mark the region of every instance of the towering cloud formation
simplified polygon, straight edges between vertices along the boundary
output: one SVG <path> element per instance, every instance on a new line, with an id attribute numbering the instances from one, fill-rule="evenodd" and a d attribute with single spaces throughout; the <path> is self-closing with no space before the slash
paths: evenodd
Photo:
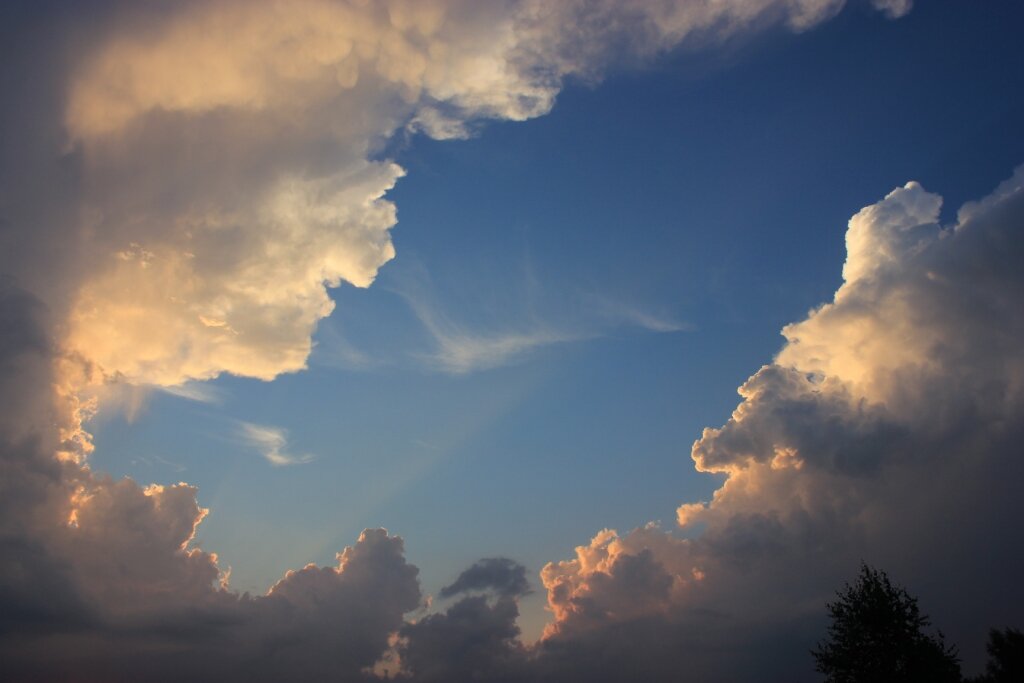
<path id="1" fill-rule="evenodd" d="M 1024 468 L 1018 456 L 1024 439 L 1024 275 L 1024 171 L 988 196 L 961 209 L 955 226 L 938 225 L 939 199 L 912 182 L 859 213 L 850 223 L 844 282 L 833 300 L 784 330 L 787 345 L 740 389 L 743 400 L 727 425 L 706 431 L 692 449 L 697 468 L 728 476 L 711 502 L 680 507 L 679 523 L 705 527 L 697 538 L 684 541 L 650 526 L 621 536 L 608 530 L 541 574 L 554 615 L 545 641 L 531 652 L 517 641 L 515 597 L 523 591 L 521 567 L 493 559 L 469 570 L 450 587 L 453 595 L 480 588 L 444 613 L 405 623 L 422 596 L 398 538 L 369 530 L 330 567 L 292 571 L 261 597 L 232 594 L 213 554 L 189 546 L 204 513 L 188 484 L 144 487 L 95 474 L 83 463 L 91 446 L 79 422 L 96 408 L 91 396 L 112 380 L 170 386 L 227 372 L 266 379 L 304 367 L 315 325 L 333 308 L 326 289 L 343 281 L 366 287 L 394 253 L 389 236 L 397 215 L 385 195 L 403 171 L 382 156 L 387 141 L 408 130 L 444 139 L 467 135 L 478 118 L 521 120 L 546 113 L 566 78 L 596 78 L 613 58 L 641 59 L 689 40 L 711 41 L 776 21 L 801 30 L 840 11 L 842 0 L 433 2 L 221 1 L 105 5 L 96 21 L 65 7 L 47 24 L 22 5 L 5 11 L 25 37 L 6 40 L 4 130 L 17 130 L 0 161 L 0 266 L 18 280 L 0 282 L 0 658 L 3 678 L 258 679 L 368 676 L 384 653 L 395 652 L 407 676 L 424 680 L 495 679 L 743 679 L 757 666 L 767 678 L 800 679 L 808 665 L 804 647 L 780 657 L 777 641 L 812 643 L 823 599 L 861 558 L 886 566 L 929 596 L 948 595 L 936 617 L 961 644 L 1012 618 L 1024 565 L 1012 539 L 1023 531 L 1012 506 Z M 906 0 L 872 2 L 892 17 L 909 10 Z"/>
<path id="2" fill-rule="evenodd" d="M 68 351 L 91 363 L 89 378 L 171 386 L 227 372 L 266 379 L 305 367 L 315 325 L 334 308 L 325 288 L 346 282 L 365 288 L 394 253 L 388 232 L 396 223 L 395 206 L 383 197 L 404 171 L 379 155 L 385 143 L 400 131 L 421 131 L 436 138 L 465 136 L 474 120 L 486 118 L 521 120 L 547 113 L 566 77 L 596 78 L 610 60 L 645 58 L 692 38 L 708 42 L 778 20 L 803 29 L 838 12 L 843 0 L 732 0 L 716 3 L 676 1 L 634 3 L 603 0 L 484 2 L 464 0 L 390 0 L 386 2 L 346 2 L 339 0 L 272 0 L 257 2 L 217 1 L 108 7 L 100 28 L 76 26 L 47 84 L 63 107 L 59 118 L 32 125 L 60 125 L 42 132 L 46 146 L 29 150 L 42 171 L 60 136 L 66 139 L 61 167 L 20 182 L 31 191 L 12 195 L 11 227 L 25 235 L 33 229 L 44 239 L 16 245 L 6 266 L 34 291 L 44 288 L 48 304 L 62 306 L 61 341 Z M 61 267 L 60 282 L 38 283 L 30 268 L 40 252 Z M 44 176 L 64 178 L 55 208 L 39 209 Z M 909 8 L 908 2 L 878 4 L 895 16 Z M 40 30 L 52 41 L 62 26 L 59 18 Z"/>
<path id="3" fill-rule="evenodd" d="M 880 564 L 922 589 L 939 623 L 975 663 L 986 627 L 1020 618 L 1013 608 L 1024 596 L 1015 578 L 1024 568 L 1024 556 L 1013 542 L 1024 530 L 1014 511 L 1024 468 L 1019 456 L 1024 439 L 1024 311 L 1020 304 L 1024 291 L 1024 166 L 990 196 L 962 207 L 953 226 L 938 225 L 941 199 L 912 182 L 854 216 L 849 223 L 844 281 L 833 300 L 782 331 L 788 341 L 771 365 L 763 367 L 739 389 L 743 401 L 723 428 L 705 430 L 692 451 L 698 470 L 728 475 L 710 504 L 685 504 L 679 508 L 679 524 L 705 526 L 697 539 L 681 541 L 650 527 L 622 536 L 604 531 L 570 561 L 548 565 L 542 575 L 557 620 L 549 627 L 551 651 L 570 650 L 578 657 L 615 648 L 650 653 L 651 676 L 668 675 L 683 655 L 696 680 L 748 678 L 755 667 L 769 679 L 798 679 L 809 664 L 801 647 L 758 659 L 780 634 L 811 647 L 820 628 L 815 619 L 832 591 L 861 559 Z M 722 658 L 726 646 L 752 657 Z"/>

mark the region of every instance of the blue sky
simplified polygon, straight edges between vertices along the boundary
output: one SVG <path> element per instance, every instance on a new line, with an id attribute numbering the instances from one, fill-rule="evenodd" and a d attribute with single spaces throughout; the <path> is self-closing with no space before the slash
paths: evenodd
<path id="1" fill-rule="evenodd" d="M 95 470 L 161 483 L 189 482 L 199 487 L 198 503 L 213 510 L 198 531 L 198 545 L 217 552 L 237 589 L 262 592 L 288 568 L 327 563 L 365 527 L 383 526 L 406 539 L 408 559 L 419 567 L 425 592 L 435 593 L 478 557 L 508 556 L 526 565 L 532 582 L 545 562 L 565 558 L 604 526 L 625 531 L 655 520 L 671 531 L 678 504 L 709 499 L 723 477 L 695 473 L 689 453 L 704 427 L 723 425 L 738 402 L 735 389 L 780 349 L 780 328 L 830 298 L 841 282 L 846 222 L 856 211 L 911 179 L 945 196 L 944 221 L 966 200 L 984 195 L 1024 159 L 1024 60 L 1019 49 L 1020 7 L 1015 3 L 929 2 L 892 21 L 855 3 L 834 19 L 801 34 L 778 28 L 705 49 L 678 49 L 642 65 L 614 68 L 598 83 L 569 82 L 549 114 L 524 122 L 480 122 L 467 140 L 433 140 L 421 134 L 391 141 L 383 152 L 407 171 L 387 195 L 398 207 L 398 224 L 392 233 L 397 254 L 367 290 L 344 284 L 331 292 L 336 311 L 320 323 L 308 369 L 269 382 L 226 376 L 207 384 L 217 399 L 209 404 L 154 392 L 131 420 L 107 410 L 93 421 Z M 240 432 L 242 421 L 286 430 L 289 453 L 315 456 L 307 463 L 274 468 Z M 535 636 L 546 619 L 542 590 L 525 600 L 523 625 Z M 454 348 L 472 343 L 483 355 L 452 366 L 440 333 Z"/>
<path id="2" fill-rule="evenodd" d="M 1024 472 L 1024 59 L 1021 2 L 946 0 L 182 0 L 9 0 L 0 14 L 0 679 L 25 680 L 453 682 L 818 681 L 810 651 L 829 625 L 826 604 L 863 563 L 886 571 L 960 651 L 965 675 L 984 670 L 988 629 L 1024 625 L 1021 484 Z"/>

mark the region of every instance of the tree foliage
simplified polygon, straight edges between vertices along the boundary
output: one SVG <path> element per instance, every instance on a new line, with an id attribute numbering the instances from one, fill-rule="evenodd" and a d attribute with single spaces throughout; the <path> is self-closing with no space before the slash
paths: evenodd
<path id="1" fill-rule="evenodd" d="M 973 679 L 974 683 L 1018 683 L 1024 680 L 1024 633 L 1016 629 L 1008 628 L 1002 631 L 995 629 L 990 630 L 987 648 L 989 659 L 986 668 L 986 672 L 983 676 Z"/>
<path id="2" fill-rule="evenodd" d="M 953 683 L 961 680 L 957 649 L 945 646 L 941 632 L 933 636 L 923 631 L 931 622 L 920 611 L 916 600 L 901 587 L 892 584 L 885 572 L 863 565 L 856 581 L 837 593 L 838 599 L 827 606 L 832 622 L 828 629 L 828 637 L 812 651 L 819 672 L 825 674 L 827 683 L 893 683 L 912 682 Z"/>

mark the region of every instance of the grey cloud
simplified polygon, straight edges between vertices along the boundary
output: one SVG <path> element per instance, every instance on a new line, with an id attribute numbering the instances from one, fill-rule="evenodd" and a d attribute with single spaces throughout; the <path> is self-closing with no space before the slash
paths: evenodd
<path id="1" fill-rule="evenodd" d="M 453 583 L 442 588 L 440 592 L 441 597 L 448 598 L 467 592 L 488 591 L 504 597 L 519 597 L 531 591 L 525 567 L 508 558 L 486 558 L 478 561 L 461 573 Z"/>
<path id="2" fill-rule="evenodd" d="M 332 312 L 327 289 L 345 280 L 365 287 L 394 252 L 389 238 L 396 208 L 385 196 L 403 171 L 377 155 L 389 137 L 411 125 L 439 138 L 463 135 L 475 119 L 521 120 L 547 112 L 566 78 L 594 79 L 621 57 L 641 60 L 689 40 L 712 41 L 781 20 L 798 29 L 829 16 L 843 4 L 834 0 L 622 3 L 609 2 L 297 2 L 293 4 L 217 2 L 4 3 L 2 11 L 0 128 L 8 132 L 0 159 L 0 267 L 28 291 L 0 282 L 0 678 L 23 681 L 66 679 L 197 680 L 365 679 L 394 634 L 407 638 L 397 649 L 414 677 L 551 679 L 592 668 L 594 681 L 637 670 L 658 678 L 679 663 L 672 639 L 682 634 L 704 645 L 731 633 L 764 634 L 754 628 L 703 630 L 685 615 L 742 614 L 745 606 L 785 616 L 808 603 L 806 579 L 771 551 L 760 553 L 757 582 L 743 581 L 752 543 L 771 527 L 775 544 L 835 550 L 818 520 L 830 510 L 819 479 L 801 479 L 792 467 L 762 479 L 731 475 L 728 489 L 708 510 L 708 539 L 685 544 L 649 528 L 587 546 L 580 558 L 548 571 L 560 629 L 534 653 L 516 641 L 514 600 L 465 597 L 446 612 L 407 625 L 402 617 L 421 603 L 416 569 L 404 561 L 402 541 L 381 530 L 365 532 L 332 568 L 309 567 L 287 574 L 267 596 L 238 595 L 226 588 L 215 554 L 190 545 L 205 512 L 192 485 L 146 486 L 97 474 L 85 465 L 92 446 L 84 426 L 107 382 L 171 386 L 228 372 L 267 379 L 304 368 L 317 322 Z M 995 228 L 986 233 L 1001 249 L 971 237 L 957 240 L 993 267 L 969 272 L 949 251 L 932 250 L 937 279 L 973 278 L 1007 308 L 1013 328 L 1005 338 L 986 337 L 988 375 L 972 380 L 976 346 L 932 344 L 957 375 L 960 399 L 950 398 L 943 414 L 961 426 L 947 449 L 1006 449 L 1015 446 L 1019 366 L 1005 367 L 1019 322 L 1011 305 L 1020 245 Z M 948 473 L 925 492 L 907 494 L 906 477 L 893 477 L 886 492 L 917 515 L 926 514 L 925 494 L 946 493 L 955 509 L 997 517 L 1009 480 L 1000 457 L 982 463 L 998 471 L 988 508 L 969 507 L 978 490 L 953 489 Z M 886 406 L 905 424 L 921 394 L 949 397 L 940 373 L 898 366 Z M 970 207 L 971 221 L 984 225 L 1017 216 L 1004 198 Z M 694 671 L 711 671 L 716 648 L 684 650 Z M 983 334 L 992 314 L 953 296 L 977 321 L 966 330 Z M 1003 428 L 1000 434 L 976 431 L 969 407 Z M 715 462 L 743 468 L 724 436 Z M 868 518 L 849 523 L 864 534 L 882 533 Z M 949 528 L 957 539 L 975 526 L 955 519 Z M 649 612 L 682 604 L 688 595 L 696 602 L 681 611 Z M 739 514 L 745 506 L 766 508 L 761 517 Z M 826 484 L 848 485 L 841 467 Z M 780 590 L 768 600 L 755 601 L 767 585 Z M 649 656 L 638 669 L 629 653 Z M 838 421 L 839 435 L 856 420 Z M 309 50 L 293 50 L 296 35 Z M 993 540 L 979 534 L 974 548 Z"/>
<path id="3" fill-rule="evenodd" d="M 872 474 L 898 451 L 915 445 L 905 445 L 906 429 L 888 416 L 880 406 L 867 404 L 851 395 L 845 387 L 823 382 L 798 371 L 773 365 L 762 368 L 740 388 L 740 394 L 752 403 L 763 403 L 768 409 L 747 414 L 723 430 L 706 429 L 693 454 L 699 470 L 712 472 L 728 471 L 731 467 L 749 462 L 785 464 L 790 457 L 794 465 L 829 468 L 852 474 Z"/>
<path id="4" fill-rule="evenodd" d="M 51 680 L 87 670 L 94 677 L 126 676 L 134 680 L 278 680 L 319 678 L 329 671 L 346 680 L 361 680 L 365 673 L 387 650 L 389 636 L 403 626 L 402 615 L 418 606 L 420 596 L 416 568 L 404 562 L 401 540 L 387 535 L 383 530 L 366 531 L 356 544 L 339 555 L 339 567 L 309 567 L 288 574 L 265 596 L 251 598 L 216 589 L 207 578 L 159 573 L 145 581 L 146 574 L 129 568 L 130 578 L 144 581 L 112 595 L 85 595 L 87 618 L 70 619 L 66 593 L 26 593 L 35 603 L 23 606 L 22 615 L 50 616 L 50 622 L 35 626 L 26 618 L 14 633 L 8 632 L 0 643 L 7 674 L 15 680 Z M 60 601 L 63 614 L 46 613 L 49 603 Z M 38 588 L 61 589 L 68 584 L 42 574 L 55 582 Z M 154 593 L 161 586 L 168 591 L 166 596 Z M 103 549 L 81 549 L 95 554 Z"/>
<path id="5" fill-rule="evenodd" d="M 810 647 L 821 626 L 822 605 L 862 559 L 887 568 L 917 590 L 937 626 L 961 647 L 968 670 L 978 668 L 988 626 L 1020 620 L 1021 587 L 1014 577 L 1024 566 L 1019 546 L 1006 541 L 1021 534 L 1015 489 L 1023 479 L 1024 411 L 1024 311 L 1019 304 L 1024 283 L 1024 168 L 986 199 L 965 205 L 955 226 L 937 224 L 939 199 L 912 182 L 854 216 L 850 223 L 845 281 L 833 300 L 783 330 L 788 341 L 775 360 L 740 387 L 742 402 L 724 427 L 706 430 L 691 451 L 698 468 L 728 475 L 708 506 L 683 505 L 680 521 L 705 525 L 702 534 L 684 541 L 647 528 L 619 536 L 605 531 L 571 561 L 549 564 L 542 574 L 557 620 L 543 651 L 580 649 L 580 654 L 611 651 L 615 642 L 636 643 L 655 680 L 670 679 L 671 663 L 687 662 L 693 680 L 748 679 L 814 680 L 805 657 L 769 657 L 738 662 L 721 652 L 758 653 L 779 633 L 788 633 L 790 650 Z M 652 557 L 675 582 L 666 599 L 649 571 L 631 577 L 620 569 L 626 556 L 648 566 Z M 680 634 L 695 632 L 707 647 L 675 652 Z M 641 606 L 635 613 L 597 608 L 601 604 Z M 761 668 L 768 659 L 776 669 L 770 676 Z"/>
<path id="6" fill-rule="evenodd" d="M 397 651 L 407 677 L 417 682 L 506 681 L 526 680 L 530 678 L 526 652 L 522 644 L 518 641 L 519 629 L 514 622 L 519 613 L 515 601 L 505 596 L 491 603 L 483 596 L 471 596 L 460 600 L 442 614 L 434 614 L 404 626 L 401 632 L 402 640 Z"/>
<path id="7" fill-rule="evenodd" d="M 267 596 L 239 595 L 217 586 L 222 575 L 213 554 L 189 547 L 195 527 L 207 512 L 196 502 L 196 489 L 187 485 L 142 487 L 128 479 L 116 481 L 85 468 L 71 457 L 81 445 L 63 445 L 59 429 L 73 436 L 77 425 L 65 397 L 51 393 L 54 364 L 61 362 L 49 341 L 46 311 L 36 299 L 5 280 L 0 288 L 0 415 L 0 523 L 0 675 L 4 680 L 37 681 L 78 678 L 148 680 L 276 680 L 333 673 L 354 681 L 387 650 L 389 635 L 402 627 L 402 617 L 421 602 L 416 568 L 405 562 L 402 541 L 381 530 L 366 530 L 357 543 L 339 554 L 336 568 L 307 567 L 282 578 Z"/>

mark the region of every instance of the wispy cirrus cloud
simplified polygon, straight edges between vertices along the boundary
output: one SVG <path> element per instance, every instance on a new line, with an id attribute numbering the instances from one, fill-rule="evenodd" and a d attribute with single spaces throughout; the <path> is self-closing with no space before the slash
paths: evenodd
<path id="1" fill-rule="evenodd" d="M 287 431 L 283 428 L 246 422 L 239 422 L 237 434 L 240 440 L 247 445 L 255 449 L 270 463 L 275 466 L 288 466 L 308 463 L 316 458 L 311 454 L 296 454 L 289 452 Z"/>
<path id="2" fill-rule="evenodd" d="M 408 300 L 416 316 L 430 336 L 435 348 L 432 352 L 416 354 L 436 370 L 456 374 L 461 374 L 498 367 L 520 360 L 529 353 L 542 347 L 582 340 L 589 336 L 581 332 L 559 328 L 540 320 L 526 321 L 520 329 L 509 328 L 496 330 L 476 329 L 455 322 L 423 300 L 409 297 Z"/>
<path id="3" fill-rule="evenodd" d="M 409 269 L 392 290 L 404 300 L 425 332 L 433 348 L 428 351 L 416 351 L 411 354 L 433 370 L 454 374 L 462 374 L 491 369 L 523 361 L 532 354 L 546 347 L 584 342 L 604 337 L 621 328 L 632 328 L 655 333 L 669 333 L 689 330 L 690 326 L 671 315 L 654 311 L 609 295 L 585 290 L 571 284 L 560 283 L 557 287 L 545 281 L 527 261 L 515 280 L 502 282 L 504 291 L 465 295 L 460 302 L 461 318 L 452 314 L 453 306 L 442 298 L 423 265 Z"/>
<path id="4" fill-rule="evenodd" d="M 156 387 L 159 391 L 180 398 L 201 403 L 217 405 L 222 405 L 227 395 L 226 390 L 208 382 L 189 381 L 178 385 Z"/>
<path id="5" fill-rule="evenodd" d="M 693 325 L 679 319 L 670 313 L 649 308 L 610 296 L 596 293 L 582 296 L 594 313 L 608 328 L 621 327 L 635 327 L 649 332 L 666 333 L 689 331 L 694 329 Z"/>
<path id="6" fill-rule="evenodd" d="M 428 284 L 421 282 L 416 285 L 394 290 L 407 304 L 420 330 L 426 333 L 427 350 L 413 334 L 403 348 L 405 354 L 432 371 L 458 375 L 487 370 L 525 361 L 543 348 L 591 341 L 624 329 L 655 333 L 689 332 L 693 326 L 671 315 L 600 295 L 577 294 L 578 302 L 566 302 L 540 311 L 532 300 L 540 290 L 536 282 L 526 289 L 527 293 L 511 299 L 500 309 L 500 316 L 472 315 L 494 306 L 493 302 L 476 302 L 461 309 L 461 313 L 475 322 L 456 317 Z M 319 329 L 313 360 L 314 364 L 350 371 L 362 371 L 401 364 L 401 350 L 362 347 L 341 332 L 336 321 L 329 319 Z"/>
<path id="7" fill-rule="evenodd" d="M 144 455 L 136 456 L 132 461 L 132 465 L 137 465 L 142 464 L 150 466 L 158 466 L 166 468 L 178 473 L 184 472 L 187 468 L 183 465 L 158 455 L 153 454 L 148 456 Z"/>

